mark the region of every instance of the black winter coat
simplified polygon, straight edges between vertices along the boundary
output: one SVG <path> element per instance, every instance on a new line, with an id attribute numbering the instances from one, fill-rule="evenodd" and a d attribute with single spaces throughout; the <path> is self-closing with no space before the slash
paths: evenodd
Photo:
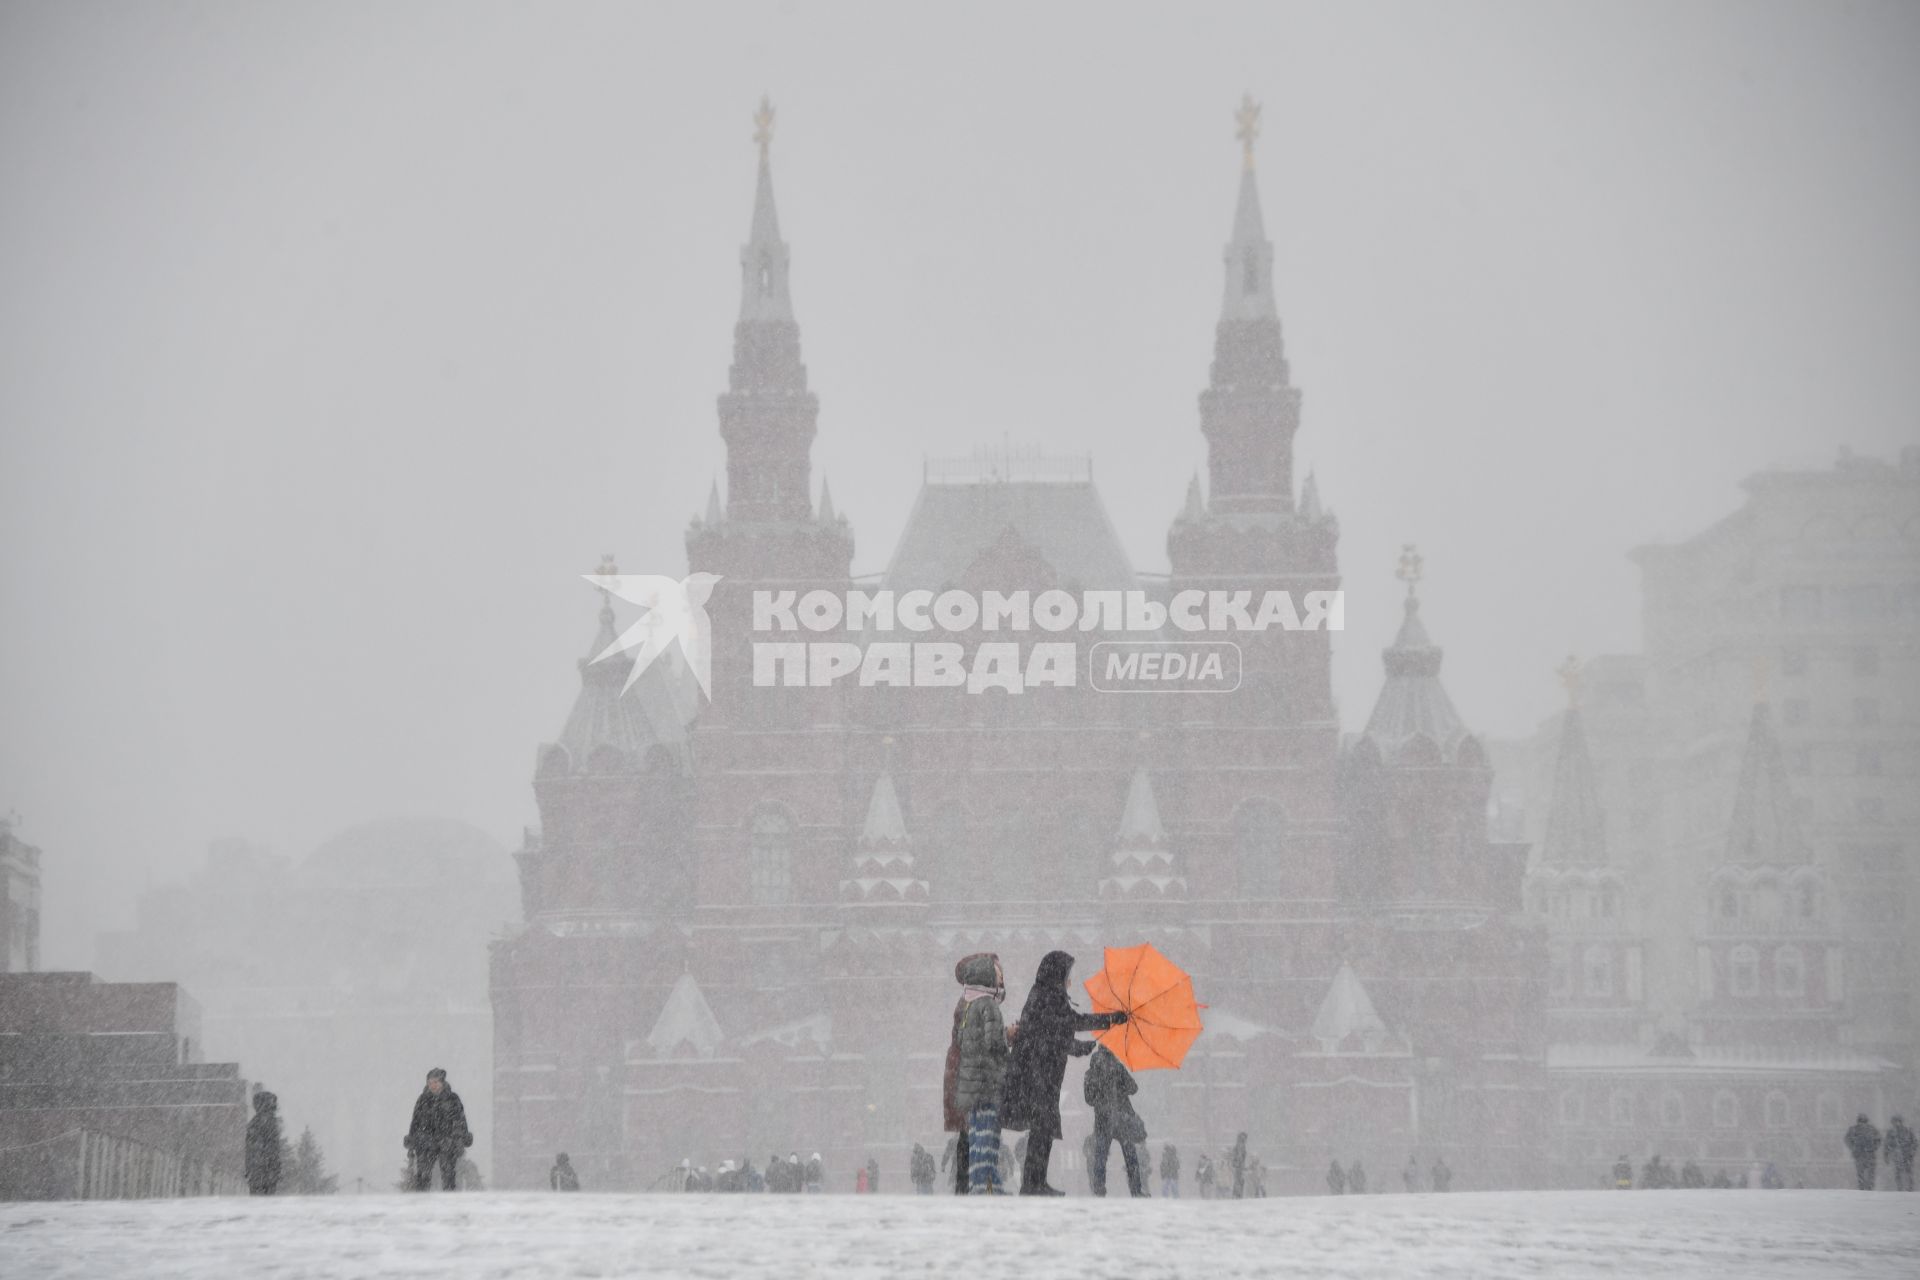
<path id="1" fill-rule="evenodd" d="M 1114 1015 L 1079 1013 L 1072 1005 L 1066 986 L 1074 957 L 1057 950 L 1043 958 L 1019 1020 L 1003 1092 L 1001 1128 L 1028 1132 L 1032 1137 L 1056 1139 L 1063 1135 L 1059 1103 L 1067 1057 L 1091 1054 L 1094 1042 L 1075 1039 L 1078 1032 L 1103 1030 L 1115 1024 Z"/>
<path id="2" fill-rule="evenodd" d="M 257 1194 L 273 1194 L 282 1178 L 280 1147 L 282 1130 L 275 1106 L 276 1100 L 273 1094 L 263 1092 L 254 1098 L 256 1114 L 247 1126 L 245 1148 L 246 1175 L 250 1192 Z"/>
<path id="3" fill-rule="evenodd" d="M 438 1095 L 425 1088 L 417 1100 L 406 1142 L 407 1150 L 419 1152 L 458 1152 L 472 1145 L 473 1136 L 467 1124 L 461 1100 L 451 1087 L 444 1084 Z"/>
<path id="4" fill-rule="evenodd" d="M 1083 1084 L 1083 1098 L 1095 1111 L 1097 1121 L 1103 1121 L 1105 1130 L 1127 1143 L 1144 1143 L 1148 1136 L 1146 1127 L 1134 1108 L 1131 1099 L 1138 1090 L 1138 1085 L 1132 1074 L 1116 1056 L 1102 1046 L 1094 1051 Z"/>

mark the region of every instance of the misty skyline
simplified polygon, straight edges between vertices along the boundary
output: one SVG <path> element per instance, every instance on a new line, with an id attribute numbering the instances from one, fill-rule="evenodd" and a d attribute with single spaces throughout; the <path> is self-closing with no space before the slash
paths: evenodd
<path id="1" fill-rule="evenodd" d="M 1340 519 L 1347 625 L 1333 652 L 1343 726 L 1364 721 L 1400 611 L 1393 561 L 1408 540 L 1425 555 L 1424 611 L 1461 716 L 1484 735 L 1522 734 L 1561 703 L 1552 669 L 1563 656 L 1639 648 L 1635 544 L 1691 536 L 1739 505 L 1741 478 L 1773 464 L 1828 465 L 1840 445 L 1889 458 L 1914 439 L 1920 339 L 1920 90 L 1911 79 L 1920 15 L 1892 5 L 1493 6 L 977 9 L 939 20 L 876 7 L 700 9 L 10 7 L 0 10 L 0 336 L 5 337 L 0 801 L 45 852 L 45 967 L 85 967 L 98 930 L 125 925 L 138 887 L 198 867 L 210 838 L 238 834 L 295 857 L 357 821 L 409 812 L 468 820 L 507 844 L 533 819 L 533 746 L 555 736 L 574 692 L 597 601 L 580 578 L 611 550 L 627 572 L 685 572 L 684 528 L 724 464 L 713 399 L 724 387 L 754 180 L 751 113 L 764 92 L 779 111 L 771 157 L 805 358 L 822 406 L 812 465 L 854 527 L 856 573 L 883 568 L 918 488 L 921 459 L 1011 443 L 1092 456 L 1096 484 L 1136 570 L 1165 570 L 1165 532 L 1206 452 L 1198 426 L 1240 161 L 1231 112 L 1244 91 L 1263 105 L 1258 173 L 1288 354 L 1305 404 L 1294 456 Z"/>

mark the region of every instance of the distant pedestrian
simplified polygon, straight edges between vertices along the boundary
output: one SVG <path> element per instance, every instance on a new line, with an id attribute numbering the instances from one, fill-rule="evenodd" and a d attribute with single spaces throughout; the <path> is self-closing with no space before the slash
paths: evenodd
<path id="1" fill-rule="evenodd" d="M 869 1193 L 878 1195 L 880 1174 L 877 1158 L 869 1157 L 866 1169 Z"/>
<path id="2" fill-rule="evenodd" d="M 1240 1131 L 1229 1155 L 1229 1163 L 1233 1174 L 1232 1193 L 1234 1199 L 1244 1198 L 1247 1161 L 1247 1134 Z"/>
<path id="3" fill-rule="evenodd" d="M 1437 1193 L 1444 1193 L 1449 1192 L 1453 1173 L 1442 1157 L 1437 1157 L 1430 1174 L 1432 1189 Z"/>
<path id="4" fill-rule="evenodd" d="M 1347 1186 L 1351 1194 L 1365 1194 L 1367 1187 L 1366 1174 L 1360 1161 L 1357 1157 L 1350 1166 L 1347 1172 Z"/>
<path id="5" fill-rule="evenodd" d="M 1160 1162 L 1160 1172 L 1163 1196 L 1169 1198 L 1179 1198 L 1180 1160 L 1177 1148 L 1171 1142 L 1164 1144 Z"/>
<path id="6" fill-rule="evenodd" d="M 1202 1199 L 1212 1199 L 1214 1190 L 1214 1169 L 1209 1156 L 1203 1152 L 1196 1158 L 1196 1183 L 1198 1195 Z"/>
<path id="7" fill-rule="evenodd" d="M 1051 1196 L 1064 1194 L 1047 1183 L 1052 1144 L 1063 1135 L 1059 1101 L 1068 1056 L 1090 1055 L 1094 1042 L 1077 1039 L 1077 1032 L 1102 1030 L 1127 1022 L 1126 1013 L 1084 1014 L 1075 1009 L 1068 991 L 1068 980 L 1075 960 L 1071 954 L 1056 950 L 1043 956 L 1013 1036 L 1012 1050 L 1006 1073 L 1004 1128 L 1028 1133 L 1029 1147 L 1019 1191 L 1021 1195 Z"/>
<path id="8" fill-rule="evenodd" d="M 579 1180 L 566 1151 L 557 1154 L 555 1163 L 550 1172 L 550 1189 L 557 1191 L 576 1192 L 580 1190 Z"/>
<path id="9" fill-rule="evenodd" d="M 805 1167 L 804 1185 L 807 1194 L 822 1194 L 824 1187 L 824 1165 L 820 1153 L 814 1152 Z"/>
<path id="10" fill-rule="evenodd" d="M 1147 1129 L 1131 1102 L 1139 1087 L 1130 1070 L 1103 1044 L 1093 1052 L 1083 1083 L 1083 1098 L 1094 1111 L 1094 1124 L 1090 1140 L 1089 1178 L 1092 1195 L 1106 1196 L 1106 1172 L 1112 1142 L 1119 1141 L 1130 1194 L 1135 1198 L 1147 1196 L 1140 1144 L 1146 1141 Z"/>
<path id="11" fill-rule="evenodd" d="M 910 1178 L 917 1194 L 922 1195 L 931 1194 L 935 1175 L 935 1163 L 931 1153 L 927 1152 L 921 1144 L 916 1143 L 910 1157 Z"/>
<path id="12" fill-rule="evenodd" d="M 1402 1172 L 1403 1183 L 1408 1193 L 1419 1193 L 1422 1189 L 1422 1174 L 1415 1155 L 1410 1154 L 1408 1161 Z"/>
<path id="13" fill-rule="evenodd" d="M 1621 1154 L 1612 1169 L 1614 1187 L 1618 1190 L 1628 1190 L 1633 1188 L 1633 1171 L 1631 1163 L 1627 1155 Z"/>
<path id="14" fill-rule="evenodd" d="M 1679 1177 L 1680 1185 L 1683 1189 L 1703 1189 L 1707 1183 L 1704 1173 L 1694 1160 L 1688 1160 L 1682 1166 Z"/>
<path id="15" fill-rule="evenodd" d="M 1347 1185 L 1347 1175 L 1336 1158 L 1331 1163 L 1326 1177 L 1326 1181 L 1330 1194 L 1341 1195 L 1345 1193 Z"/>
<path id="16" fill-rule="evenodd" d="M 1266 1174 L 1266 1167 L 1261 1159 L 1256 1156 L 1250 1158 L 1248 1168 L 1248 1185 L 1250 1195 L 1254 1198 L 1265 1198 L 1267 1193 L 1265 1180 Z"/>
<path id="17" fill-rule="evenodd" d="M 869 1191 L 868 1170 L 863 1166 L 856 1169 L 855 1182 L 855 1194 L 865 1194 Z"/>
<path id="18" fill-rule="evenodd" d="M 262 1089 L 253 1096 L 254 1116 L 248 1123 L 245 1141 L 245 1168 L 250 1195 L 272 1195 L 276 1193 L 282 1174 L 280 1149 L 282 1138 L 281 1123 L 277 1113 L 277 1095 Z"/>
<path id="19" fill-rule="evenodd" d="M 416 1102 L 409 1131 L 403 1143 L 414 1159 L 414 1190 L 429 1190 L 434 1166 L 440 1167 L 443 1191 L 456 1190 L 456 1169 L 460 1157 L 473 1143 L 473 1135 L 467 1123 L 462 1102 L 448 1084 L 446 1070 L 436 1067 L 429 1071 L 425 1087 Z"/>
<path id="20" fill-rule="evenodd" d="M 1877 1169 L 1877 1160 L 1882 1142 L 1880 1131 L 1872 1124 L 1865 1113 L 1860 1113 L 1854 1125 L 1845 1133 L 1845 1144 L 1853 1158 L 1859 1190 L 1870 1191 L 1874 1189 Z"/>
<path id="21" fill-rule="evenodd" d="M 1907 1126 L 1901 1115 L 1893 1115 L 1885 1137 L 1884 1158 L 1893 1170 L 1896 1192 L 1911 1192 L 1915 1191 L 1914 1172 L 1916 1149 L 1920 1144 L 1913 1129 Z"/>

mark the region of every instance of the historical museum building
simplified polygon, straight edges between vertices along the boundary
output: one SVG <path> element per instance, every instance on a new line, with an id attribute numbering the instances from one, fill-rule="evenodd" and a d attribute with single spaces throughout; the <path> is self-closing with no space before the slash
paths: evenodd
<path id="1" fill-rule="evenodd" d="M 673 648 L 626 690 L 632 655 L 594 663 L 618 634 L 609 600 L 579 662 L 581 689 L 555 740 L 538 748 L 533 784 L 541 822 L 517 854 L 525 923 L 493 946 L 495 1184 L 538 1186 L 561 1149 L 595 1188 L 646 1188 L 675 1164 L 822 1152 L 832 1181 L 872 1155 L 901 1178 L 912 1143 L 940 1141 L 940 1087 L 959 957 L 992 949 L 1006 962 L 1013 1015 L 1044 952 L 1073 951 L 1076 984 L 1101 967 L 1101 947 L 1150 941 L 1194 974 L 1208 1025 L 1181 1071 L 1142 1072 L 1140 1110 L 1158 1142 L 1218 1150 L 1245 1129 L 1276 1193 L 1316 1188 L 1331 1157 L 1389 1171 L 1444 1156 L 1460 1189 L 1537 1185 L 1547 1176 L 1546 932 L 1521 914 L 1526 846 L 1490 840 L 1488 756 L 1441 686 L 1441 656 L 1419 615 L 1417 554 L 1404 557 L 1405 616 L 1364 731 L 1342 738 L 1331 696 L 1329 632 L 1277 628 L 1238 635 L 1244 671 L 1232 692 L 1120 696 L 1074 687 L 766 687 L 753 682 L 753 590 L 1143 591 L 1161 602 L 1184 590 L 1304 593 L 1338 587 L 1338 522 L 1292 465 L 1302 406 L 1285 354 L 1253 161 L 1255 107 L 1242 107 L 1243 162 L 1211 372 L 1197 406 L 1208 484 L 1194 480 L 1168 533 L 1168 573 L 1140 573 L 1123 553 L 1087 466 L 1017 458 L 924 469 L 916 505 L 882 574 L 853 577 L 853 532 L 809 467 L 816 420 L 775 207 L 765 110 L 732 367 L 717 407 L 728 477 L 686 532 L 687 572 L 714 573 L 710 701 Z M 1074 1071 L 1061 1158 L 1071 1161 L 1085 1127 Z M 980 632 L 913 636 L 979 643 Z"/>

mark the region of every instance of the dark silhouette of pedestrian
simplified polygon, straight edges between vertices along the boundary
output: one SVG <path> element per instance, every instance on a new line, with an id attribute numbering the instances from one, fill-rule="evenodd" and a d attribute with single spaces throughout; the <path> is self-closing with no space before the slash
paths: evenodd
<path id="1" fill-rule="evenodd" d="M 414 1162 L 414 1190 L 429 1190 L 434 1166 L 440 1167 L 443 1190 L 456 1190 L 456 1169 L 460 1157 L 474 1140 L 467 1123 L 462 1102 L 448 1084 L 445 1070 L 437 1067 L 428 1072 L 426 1084 L 415 1105 L 412 1122 L 404 1143 Z"/>
<path id="2" fill-rule="evenodd" d="M 1331 1195 L 1341 1195 L 1345 1193 L 1347 1182 L 1347 1175 L 1336 1158 L 1331 1163 L 1325 1179 Z"/>
<path id="3" fill-rule="evenodd" d="M 1083 1098 L 1094 1109 L 1095 1121 L 1089 1140 L 1089 1182 L 1092 1195 L 1106 1196 L 1106 1171 L 1112 1142 L 1120 1142 L 1130 1195 L 1141 1198 L 1147 1195 L 1139 1145 L 1145 1142 L 1148 1131 L 1130 1101 L 1139 1088 L 1131 1072 L 1103 1045 L 1094 1050 L 1083 1084 Z"/>
<path id="4" fill-rule="evenodd" d="M 1042 958 L 1018 1024 L 1014 1027 L 1012 1055 L 1006 1078 L 1004 1128 L 1028 1133 L 1029 1147 L 1019 1194 L 1054 1196 L 1065 1194 L 1047 1183 L 1052 1145 L 1062 1134 L 1059 1099 L 1068 1057 L 1091 1054 L 1094 1042 L 1076 1039 L 1077 1032 L 1103 1030 L 1127 1021 L 1126 1013 L 1082 1014 L 1072 1004 L 1067 984 L 1075 959 L 1064 951 L 1052 951 Z"/>
<path id="5" fill-rule="evenodd" d="M 1884 1142 L 1884 1158 L 1893 1170 L 1896 1191 L 1911 1192 L 1915 1190 L 1914 1170 L 1917 1142 L 1915 1131 L 1905 1124 L 1902 1116 L 1896 1114 L 1891 1120 Z"/>
<path id="6" fill-rule="evenodd" d="M 1882 1142 L 1881 1133 L 1862 1112 L 1845 1134 L 1845 1143 L 1854 1160 L 1859 1191 L 1870 1191 L 1874 1189 L 1877 1169 L 1877 1160 Z"/>
<path id="7" fill-rule="evenodd" d="M 255 1114 L 247 1126 L 245 1145 L 245 1164 L 249 1193 L 253 1195 L 275 1195 L 282 1176 L 281 1159 L 281 1123 L 277 1113 L 277 1097 L 272 1092 L 261 1090 L 252 1097 Z"/>
<path id="8" fill-rule="evenodd" d="M 562 1152 L 557 1155 L 555 1163 L 550 1172 L 550 1189 L 557 1191 L 576 1192 L 580 1190 L 579 1179 L 567 1153 Z"/>
<path id="9" fill-rule="evenodd" d="M 1347 1183 L 1349 1190 L 1352 1194 L 1365 1194 L 1367 1187 L 1366 1175 L 1360 1160 L 1356 1158 L 1352 1163 L 1347 1172 Z"/>

